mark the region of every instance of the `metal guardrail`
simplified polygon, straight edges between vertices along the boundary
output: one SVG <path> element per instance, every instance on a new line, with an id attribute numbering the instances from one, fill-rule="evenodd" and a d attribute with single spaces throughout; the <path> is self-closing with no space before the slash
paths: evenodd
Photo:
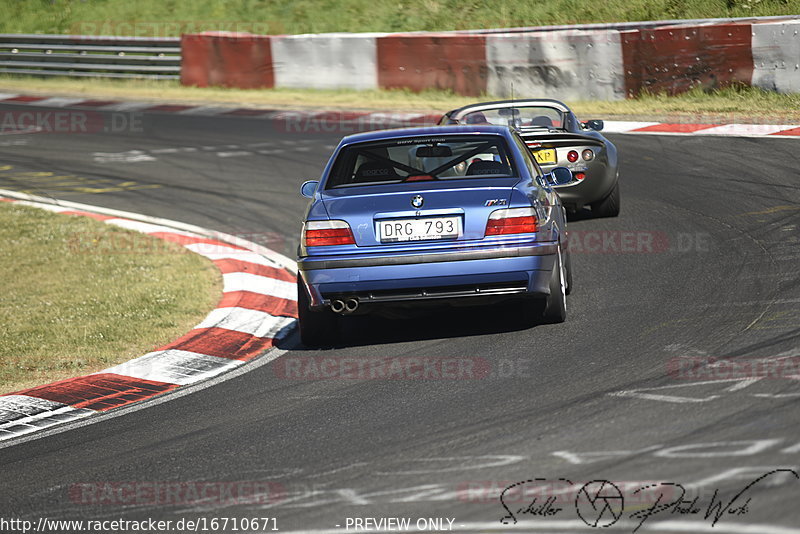
<path id="1" fill-rule="evenodd" d="M 33 34 L 0 34 L 0 73 L 17 74 L 36 76 L 58 76 L 81 77 L 166 79 L 180 79 L 181 59 L 180 38 L 151 38 L 129 37 L 39 35 Z"/>

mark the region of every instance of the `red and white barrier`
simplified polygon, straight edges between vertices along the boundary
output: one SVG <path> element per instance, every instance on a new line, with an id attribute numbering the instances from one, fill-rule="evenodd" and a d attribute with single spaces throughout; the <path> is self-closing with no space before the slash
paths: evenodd
<path id="1" fill-rule="evenodd" d="M 329 34 L 286 36 L 258 36 L 212 33 L 183 36 L 182 84 L 188 85 L 223 85 L 248 88 L 259 87 L 382 89 L 406 88 L 411 90 L 444 89 L 472 97 L 487 93 L 501 97 L 518 97 L 552 97 L 567 100 L 614 100 L 635 96 L 643 91 L 677 93 L 696 87 L 719 88 L 739 82 L 782 92 L 800 92 L 800 20 L 783 20 L 773 22 L 746 20 L 683 24 L 643 25 L 636 28 L 564 29 L 547 31 L 414 33 L 410 34 Z"/>

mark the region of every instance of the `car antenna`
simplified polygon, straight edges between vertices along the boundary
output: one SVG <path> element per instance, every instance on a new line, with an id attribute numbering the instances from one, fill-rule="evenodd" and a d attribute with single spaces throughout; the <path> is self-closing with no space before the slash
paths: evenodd
<path id="1" fill-rule="evenodd" d="M 511 109 L 511 113 L 509 117 L 509 124 L 512 128 L 516 128 L 515 117 L 515 112 L 514 114 L 515 108 L 514 103 L 515 99 L 514 88 L 514 83 L 512 78 L 511 83 L 511 101 L 512 105 Z"/>

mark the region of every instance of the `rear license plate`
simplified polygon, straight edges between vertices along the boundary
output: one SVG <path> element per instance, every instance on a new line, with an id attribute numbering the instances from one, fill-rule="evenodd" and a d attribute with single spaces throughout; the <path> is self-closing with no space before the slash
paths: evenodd
<path id="1" fill-rule="evenodd" d="M 542 149 L 532 152 L 537 162 L 541 164 L 553 164 L 557 162 L 556 155 L 556 149 Z"/>
<path id="2" fill-rule="evenodd" d="M 461 216 L 426 218 L 418 219 L 404 219 L 384 220 L 377 222 L 380 242 L 416 241 L 456 238 L 462 234 L 461 221 Z"/>

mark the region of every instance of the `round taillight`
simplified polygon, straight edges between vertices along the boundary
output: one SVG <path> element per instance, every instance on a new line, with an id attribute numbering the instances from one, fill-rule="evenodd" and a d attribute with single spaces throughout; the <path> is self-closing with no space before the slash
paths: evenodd
<path id="1" fill-rule="evenodd" d="M 585 179 L 585 173 L 581 172 L 578 172 L 574 174 L 575 179 L 579 181 L 581 181 Z"/>
<path id="2" fill-rule="evenodd" d="M 572 150 L 568 152 L 567 157 L 568 161 L 573 163 L 577 161 L 579 156 L 577 151 Z"/>
<path id="3" fill-rule="evenodd" d="M 582 151 L 582 156 L 583 160 L 588 161 L 592 160 L 594 157 L 594 152 L 590 149 L 586 149 Z"/>

